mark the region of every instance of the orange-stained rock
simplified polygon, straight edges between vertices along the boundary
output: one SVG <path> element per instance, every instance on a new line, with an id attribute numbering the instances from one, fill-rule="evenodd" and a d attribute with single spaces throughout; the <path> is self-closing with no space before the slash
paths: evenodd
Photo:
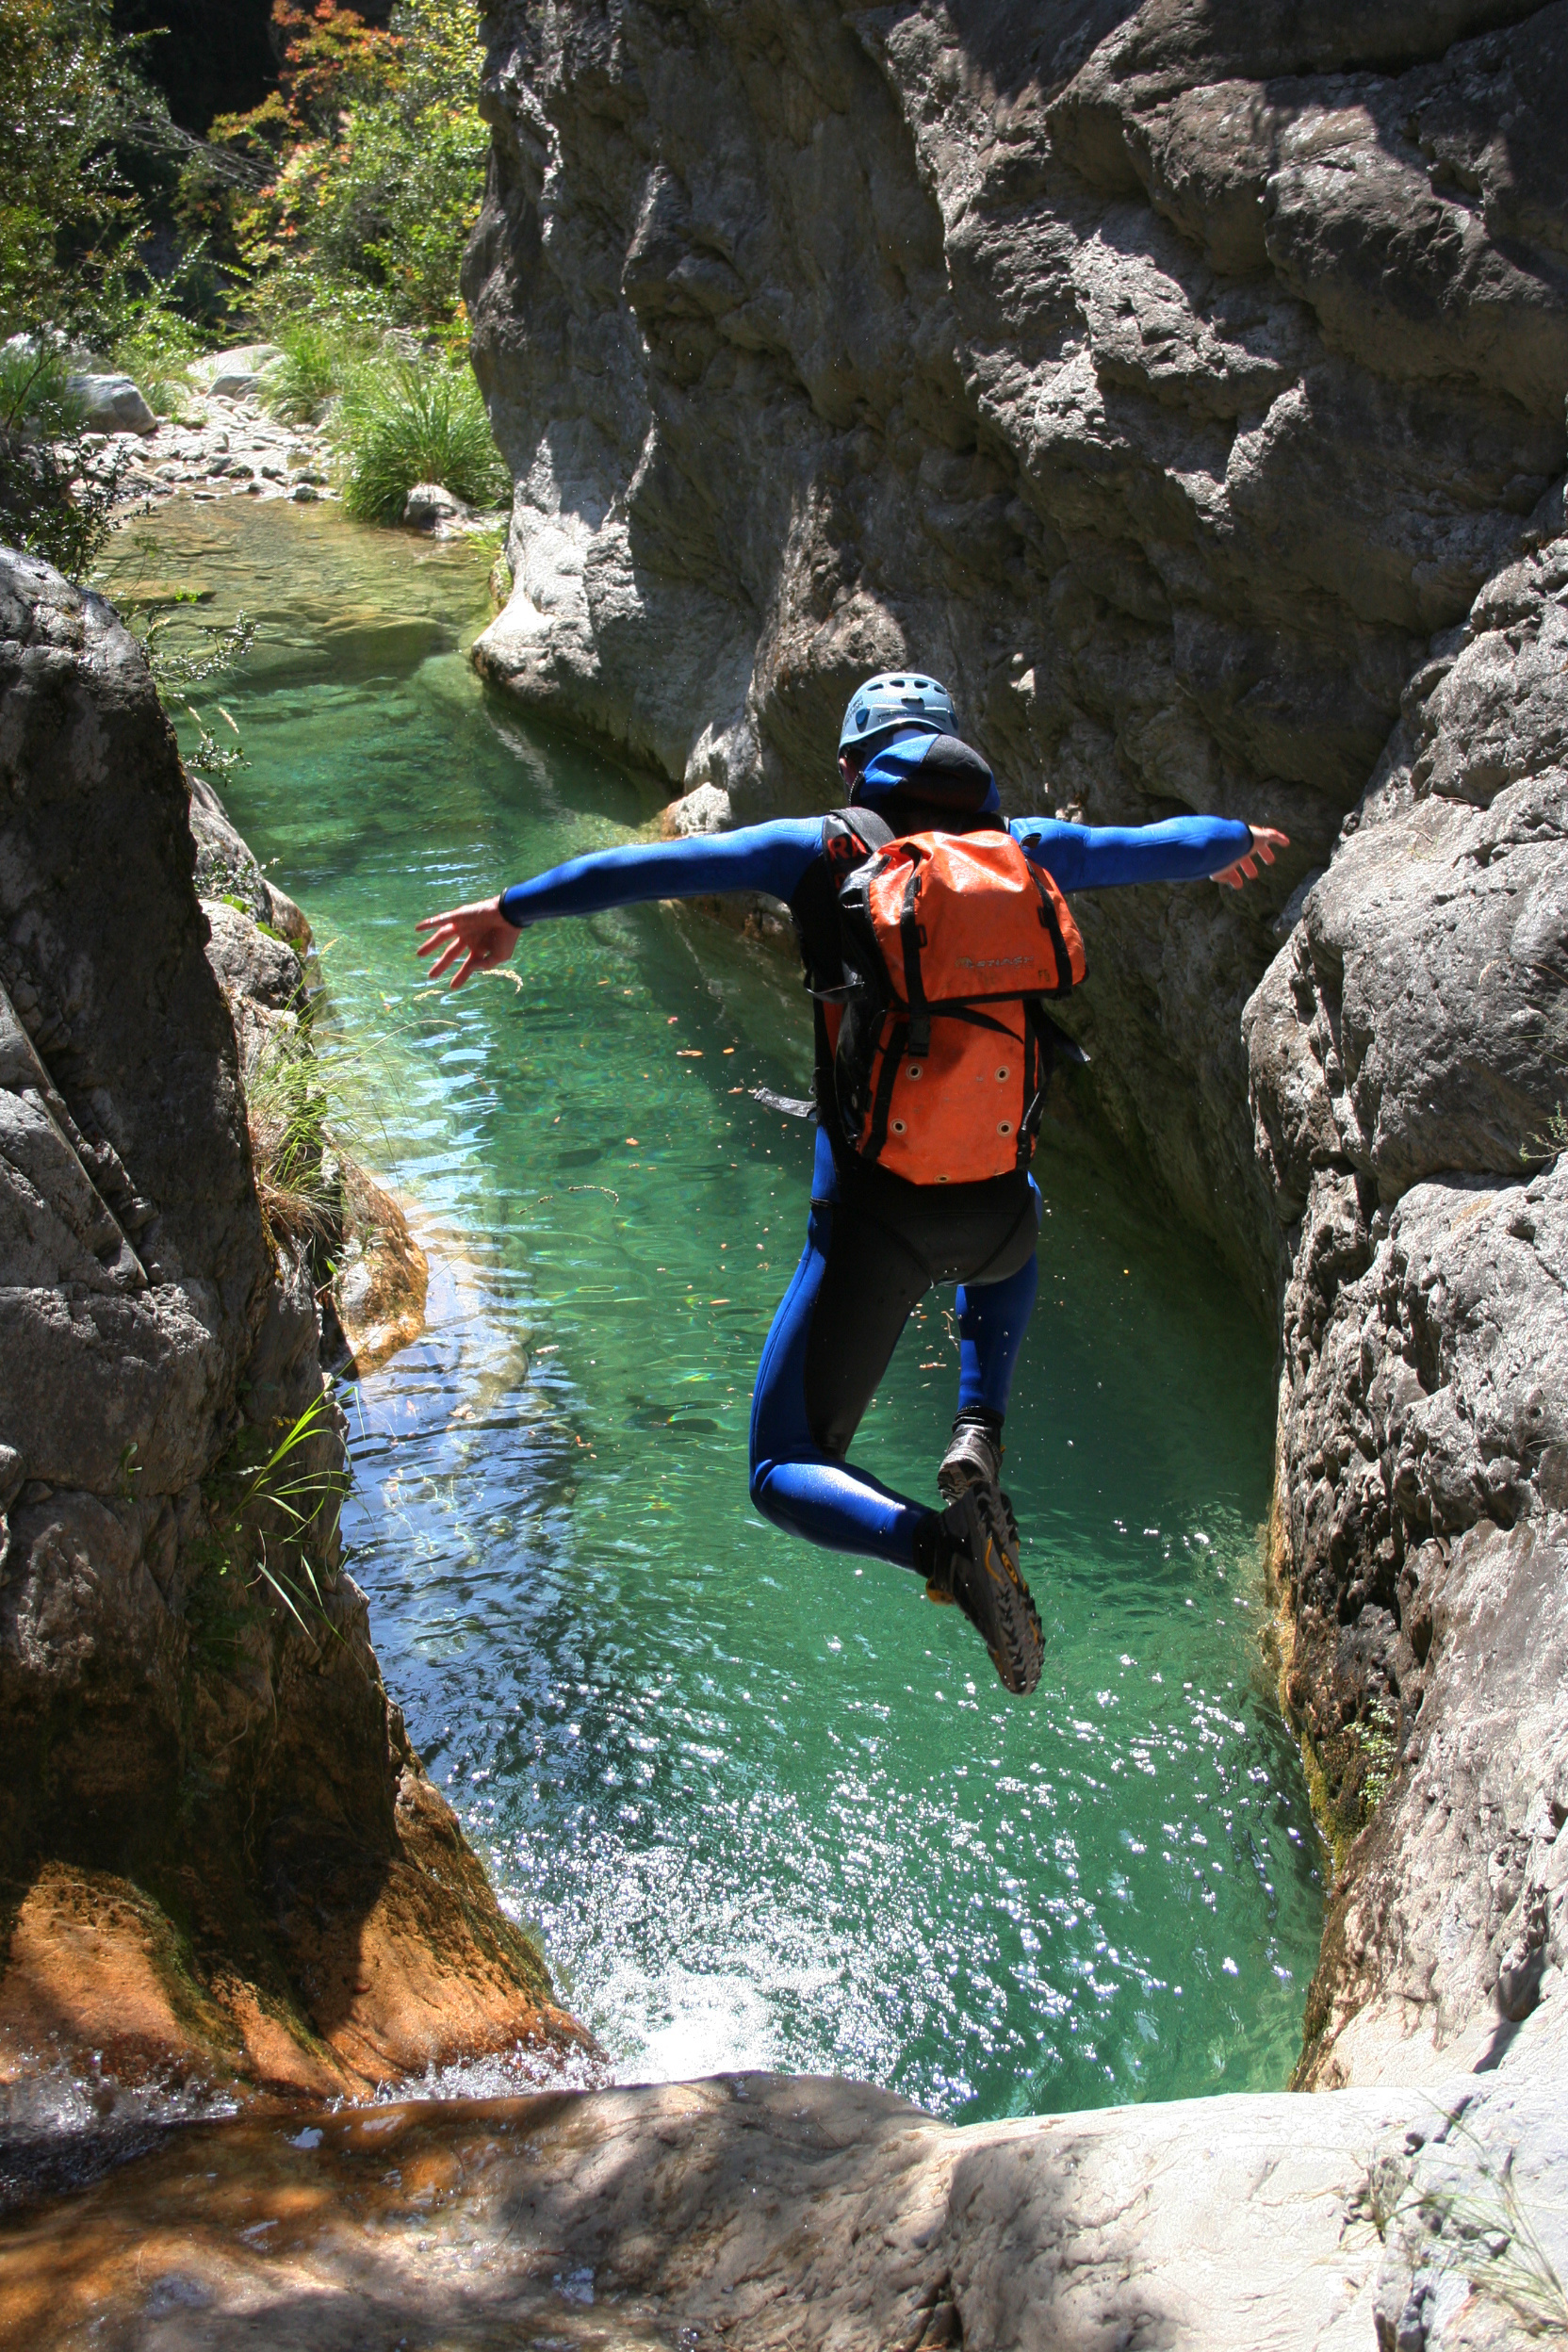
<path id="1" fill-rule="evenodd" d="M 16 2085 L 7 2111 L 49 2107 L 35 2077 L 88 2088 L 90 2106 L 169 2082 L 199 2105 L 204 2087 L 329 2096 L 523 2048 L 581 2052 L 586 2039 L 555 2006 L 541 1956 L 500 1910 L 452 1815 L 427 1781 L 376 1666 L 366 1599 L 344 1567 L 337 1518 L 348 1481 L 346 1416 L 323 1375 L 318 1242 L 329 1182 L 308 1164 L 316 1117 L 294 953 L 257 926 L 267 887 L 209 792 L 201 799 L 203 853 L 242 866 L 243 906 L 195 897 L 192 797 L 140 646 L 106 606 L 35 561 L 0 548 L 0 796 L 8 810 L 0 895 L 0 1112 L 27 1166 L 0 1155 L 0 2076 Z M 420 1328 L 427 1268 L 394 1202 L 347 1166 L 340 1184 L 360 1244 L 351 1314 L 368 1360 Z"/>
<path id="2" fill-rule="evenodd" d="M 117 1875 L 50 1861 L 7 1905 L 8 1931 L 0 1984 L 0 2082 L 14 2082 L 56 2064 L 126 2084 L 198 2081 L 244 2097 L 258 2090 L 309 2097 L 355 2096 L 428 2069 L 518 2051 L 596 2065 L 594 2041 L 556 2002 L 537 1950 L 503 1913 L 449 1807 L 411 1756 L 399 1774 L 393 1846 L 382 1853 L 310 1816 L 270 1844 L 267 1873 L 276 1906 L 272 1919 L 257 1919 L 215 1870 L 190 1897 L 193 1935 L 182 1935 L 155 1898 Z"/>
<path id="3" fill-rule="evenodd" d="M 221 2006 L 199 1986 L 182 1964 L 173 1930 L 156 1903 L 121 1878 L 52 1862 L 9 1903 L 5 1960 L 0 1978 L 0 2081 L 9 2082 L 33 2071 L 41 2060 L 95 2050 L 107 2072 L 123 2081 L 195 2067 L 230 2069 L 243 2064 L 243 2039 Z M 298 2087 L 324 2091 L 336 2085 L 326 2075 Z"/>
<path id="4" fill-rule="evenodd" d="M 345 1242 L 334 1282 L 333 1300 L 354 1373 L 361 1376 L 374 1369 L 418 1337 L 424 1328 L 429 1277 L 428 1261 L 396 1199 L 355 1163 L 343 1157 L 341 1170 Z"/>
<path id="5" fill-rule="evenodd" d="M 264 2113 L 170 2131 L 154 2152 L 0 2226 L 0 2344 L 41 2352 L 1101 2352 L 1134 2344 L 1200 2352 L 1362 2352 L 1406 2304 L 1412 2280 L 1391 2221 L 1384 2239 L 1367 2208 L 1369 2168 L 1386 2184 L 1439 2111 L 1416 2092 L 1233 2096 L 951 2127 L 873 2086 L 819 2078 L 748 2074 L 586 2093 Z M 1551 2190 L 1561 2148 L 1560 2063 L 1537 2047 L 1524 2066 L 1469 2081 L 1464 2137 L 1442 2175 L 1417 2176 L 1406 2211 L 1428 2255 L 1452 2281 L 1443 2343 L 1463 2352 L 1509 2352 L 1523 2341 L 1522 2264 L 1467 2297 L 1461 2264 L 1476 2272 L 1473 2213 L 1505 2148 L 1520 2207 L 1539 2219 L 1538 2265 L 1568 2262 L 1568 2225 Z M 1429 2180 L 1446 2184 L 1455 2217 L 1414 2202 Z"/>

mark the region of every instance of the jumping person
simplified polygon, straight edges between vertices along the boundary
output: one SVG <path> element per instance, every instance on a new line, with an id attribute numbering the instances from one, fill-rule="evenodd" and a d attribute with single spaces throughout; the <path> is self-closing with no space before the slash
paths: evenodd
<path id="1" fill-rule="evenodd" d="M 450 987 L 507 961 L 524 926 L 640 902 L 743 890 L 767 892 L 792 907 L 815 1003 L 817 1137 L 806 1249 L 763 1347 L 750 1421 L 750 1490 L 757 1508 L 778 1527 L 830 1549 L 871 1556 L 921 1574 L 933 1599 L 956 1602 L 979 1631 L 1006 1689 L 1027 1694 L 1042 1663 L 1039 1618 L 1020 1569 L 1018 1524 L 1000 1484 L 1004 1415 L 1036 1289 L 1040 1196 L 1028 1166 L 1054 1049 L 1070 1048 L 1043 1007 L 1084 976 L 1084 953 L 1063 893 L 1126 884 L 1209 879 L 1238 889 L 1286 842 L 1282 833 L 1232 820 L 1188 816 L 1136 828 L 1093 827 L 1033 817 L 1004 822 L 990 767 L 958 737 L 947 691 L 923 674 L 874 676 L 849 701 L 838 758 L 849 807 L 825 818 L 779 819 L 725 834 L 596 852 L 418 924 L 433 977 L 456 965 Z M 847 1451 L 911 1310 L 932 1284 L 956 1282 L 961 1371 L 952 1438 L 937 1475 L 940 1511 L 893 1492 L 848 1462 Z"/>

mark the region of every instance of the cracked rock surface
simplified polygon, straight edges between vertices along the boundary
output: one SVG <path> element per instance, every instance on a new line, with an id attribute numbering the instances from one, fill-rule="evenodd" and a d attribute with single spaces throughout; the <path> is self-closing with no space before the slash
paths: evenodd
<path id="1" fill-rule="evenodd" d="M 1285 1683 L 1348 1850 L 1308 2009 L 1305 2082 L 1407 2080 L 1462 2061 L 1484 2066 L 1539 2004 L 1560 2005 L 1568 1956 L 1568 1165 L 1560 1158 L 1568 1037 L 1568 853 L 1562 824 L 1568 747 L 1568 542 L 1554 495 L 1523 553 L 1484 585 L 1463 625 L 1434 637 L 1366 794 L 1245 1015 L 1258 1145 L 1287 1257 L 1280 1430 L 1281 1564 L 1287 1581 L 1293 1649 Z"/>

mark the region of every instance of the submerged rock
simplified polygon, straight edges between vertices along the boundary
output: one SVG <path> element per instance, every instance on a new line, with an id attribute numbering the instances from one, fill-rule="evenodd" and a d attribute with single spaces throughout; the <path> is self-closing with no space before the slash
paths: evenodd
<path id="1" fill-rule="evenodd" d="M 351 2091 L 482 2051 L 583 2047 L 531 1944 L 502 1914 L 449 1809 L 429 1783 L 376 1669 L 363 1595 L 342 1566 L 336 1519 L 345 1481 L 344 1419 L 323 1380 L 317 1275 L 289 1201 L 260 1200 L 245 1095 L 254 1040 L 297 1033 L 302 970 L 296 951 L 255 920 L 285 910 L 207 788 L 191 797 L 140 647 L 106 604 L 35 562 L 0 550 L 0 2086 L 54 2066 L 90 2067 L 106 2089 L 146 2079 Z M 223 894 L 198 904 L 197 859 Z"/>
<path id="2" fill-rule="evenodd" d="M 364 1376 L 416 1339 L 424 1328 L 429 1281 L 428 1262 L 397 1199 L 346 1156 L 339 1161 L 342 1236 L 333 1285 L 333 1303 L 341 1334 L 344 1362 L 355 1376 Z"/>

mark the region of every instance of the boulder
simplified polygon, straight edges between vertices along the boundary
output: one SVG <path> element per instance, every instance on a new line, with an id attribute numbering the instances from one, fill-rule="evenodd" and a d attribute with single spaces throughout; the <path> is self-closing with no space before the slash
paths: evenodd
<path id="1" fill-rule="evenodd" d="M 730 805 L 727 794 L 716 785 L 705 784 L 665 807 L 661 813 L 660 825 L 662 836 L 667 839 L 678 839 L 715 833 L 726 828 L 730 821 Z"/>
<path id="2" fill-rule="evenodd" d="M 305 984 L 300 959 L 290 945 L 263 932 L 253 916 L 221 900 L 204 900 L 201 903 L 210 929 L 207 958 L 225 989 L 278 1011 L 300 1009 Z"/>
<path id="3" fill-rule="evenodd" d="M 146 435 L 157 432 L 158 418 L 133 380 L 122 374 L 74 373 L 67 379 L 67 393 L 80 404 L 82 430 L 108 434 L 127 432 Z"/>
<path id="4" fill-rule="evenodd" d="M 267 367 L 283 355 L 278 346 L 264 342 L 236 347 L 204 356 L 191 370 L 194 379 L 213 397 L 235 400 L 251 398 L 263 388 Z"/>
<path id="5" fill-rule="evenodd" d="M 422 482 L 412 486 L 404 502 L 402 520 L 406 527 L 423 531 L 433 531 L 466 519 L 470 510 L 437 482 Z"/>
<path id="6" fill-rule="evenodd" d="M 270 880 L 264 882 L 267 903 L 266 919 L 271 928 L 302 957 L 312 951 L 314 942 L 311 925 L 302 911 L 289 895 Z"/>

